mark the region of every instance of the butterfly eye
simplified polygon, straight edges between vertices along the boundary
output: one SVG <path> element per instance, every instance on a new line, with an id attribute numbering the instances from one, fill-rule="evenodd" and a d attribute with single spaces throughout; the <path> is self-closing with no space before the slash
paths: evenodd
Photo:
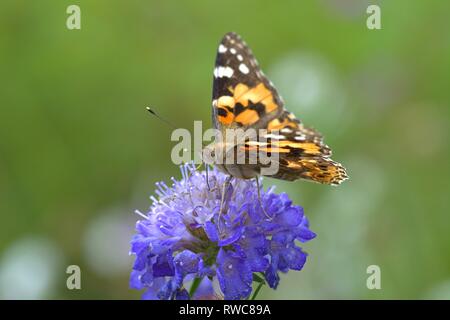
<path id="1" fill-rule="evenodd" d="M 202 151 L 202 161 L 207 164 L 214 164 L 215 161 L 214 160 L 216 156 L 216 149 L 215 151 L 216 145 L 212 144 L 204 147 L 204 148 Z"/>

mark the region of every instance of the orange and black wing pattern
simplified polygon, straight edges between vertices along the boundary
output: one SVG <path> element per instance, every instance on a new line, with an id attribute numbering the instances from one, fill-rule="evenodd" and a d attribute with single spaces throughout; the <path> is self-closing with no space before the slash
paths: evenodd
<path id="1" fill-rule="evenodd" d="M 282 113 L 283 107 L 283 103 L 275 88 L 262 72 L 250 49 L 244 41 L 236 33 L 227 33 L 223 38 L 218 48 L 217 53 L 214 71 L 213 88 L 213 121 L 215 128 L 219 129 L 232 127 L 235 128 L 241 127 L 245 129 L 249 127 L 258 128 L 265 128 L 268 122 Z"/>
<path id="2" fill-rule="evenodd" d="M 323 142 L 323 136 L 314 129 L 305 127 L 295 115 L 284 108 L 282 99 L 271 82 L 263 73 L 247 44 L 236 33 L 227 33 L 223 38 L 218 49 L 214 71 L 213 92 L 213 123 L 215 128 L 220 130 L 240 128 L 266 129 L 266 133 L 263 142 L 257 141 L 247 141 L 238 147 L 244 150 L 254 150 L 278 154 L 279 168 L 278 172 L 270 177 L 291 181 L 299 179 L 303 179 L 331 185 L 337 185 L 348 178 L 344 166 L 330 159 L 332 150 Z"/>
<path id="3" fill-rule="evenodd" d="M 270 154 L 277 153 L 278 171 L 270 177 L 284 180 L 293 181 L 299 179 L 303 179 L 325 184 L 334 185 L 338 185 L 348 178 L 345 168 L 341 164 L 330 159 L 332 152 L 330 148 L 324 143 L 322 135 L 314 129 L 303 126 L 297 118 L 290 112 L 284 111 L 282 115 L 270 121 L 267 128 L 269 133 L 264 137 L 267 142 L 257 142 L 247 141 L 243 147 L 245 151 L 250 150 L 266 152 Z"/>

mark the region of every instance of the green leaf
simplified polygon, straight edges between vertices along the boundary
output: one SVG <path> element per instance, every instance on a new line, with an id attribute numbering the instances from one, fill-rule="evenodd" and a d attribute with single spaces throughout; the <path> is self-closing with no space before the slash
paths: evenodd
<path id="1" fill-rule="evenodd" d="M 197 277 L 194 279 L 189 291 L 189 296 L 192 298 L 201 282 L 202 278 Z"/>
<path id="2" fill-rule="evenodd" d="M 258 283 L 262 283 L 265 284 L 265 279 L 258 275 L 259 274 L 253 273 L 253 281 Z"/>
<path id="3" fill-rule="evenodd" d="M 255 300 L 262 287 L 265 284 L 263 283 L 259 283 L 258 287 L 256 289 L 253 294 L 251 298 L 251 300 Z"/>

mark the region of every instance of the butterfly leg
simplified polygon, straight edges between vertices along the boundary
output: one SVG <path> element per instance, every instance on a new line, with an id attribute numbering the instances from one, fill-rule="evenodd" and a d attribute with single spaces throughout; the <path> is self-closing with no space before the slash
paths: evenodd
<path id="1" fill-rule="evenodd" d="M 205 163 L 203 162 L 199 164 L 195 169 L 195 171 L 197 171 L 202 167 L 200 166 L 205 165 L 206 177 L 206 181 L 208 189 L 208 191 L 211 191 L 210 184 L 209 186 L 208 171 L 208 165 Z M 192 172 L 190 172 L 188 176 L 188 178 L 190 178 L 192 174 Z"/>
<path id="2" fill-rule="evenodd" d="M 204 163 L 205 167 L 205 174 L 206 182 L 208 190 L 208 191 L 212 191 L 211 190 L 209 183 L 209 176 L 208 171 L 209 173 L 209 168 L 208 164 Z"/>
<path id="3" fill-rule="evenodd" d="M 267 212 L 266 212 L 262 203 L 261 196 L 261 190 L 262 186 L 260 186 L 259 177 L 255 177 L 257 189 L 258 195 L 258 200 L 261 208 L 266 217 L 271 220 L 272 218 L 273 217 L 269 216 Z"/>
<path id="4" fill-rule="evenodd" d="M 226 193 L 233 177 L 231 175 L 229 176 L 228 176 L 223 184 L 222 189 L 221 202 L 219 211 L 218 224 L 219 232 L 220 230 L 220 228 L 221 216 L 225 206 L 225 203 Z"/>

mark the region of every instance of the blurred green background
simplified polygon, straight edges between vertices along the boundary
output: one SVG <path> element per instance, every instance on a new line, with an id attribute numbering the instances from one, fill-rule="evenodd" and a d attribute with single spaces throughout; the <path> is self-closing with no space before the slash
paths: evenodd
<path id="1" fill-rule="evenodd" d="M 0 298 L 137 299 L 141 293 L 128 289 L 128 276 L 133 258 L 128 256 L 129 242 L 138 216 L 133 213 L 134 209 L 146 210 L 156 181 L 179 177 L 178 168 L 170 161 L 170 129 L 145 112 L 144 106 L 152 105 L 165 117 L 179 126 L 192 129 L 194 120 L 203 120 L 205 129 L 210 126 L 211 81 L 216 49 L 224 33 L 235 30 L 249 43 L 264 70 L 277 86 L 289 109 L 305 122 L 323 132 L 326 141 L 334 150 L 334 159 L 343 163 L 352 178 L 337 188 L 303 182 L 287 183 L 266 179 L 265 186 L 275 184 L 303 206 L 318 237 L 303 247 L 311 254 L 304 270 L 283 276 L 278 291 L 263 289 L 261 297 L 270 299 L 335 298 L 403 299 L 450 298 L 449 129 L 450 75 L 450 5 L 445 1 L 396 0 L 390 1 L 332 0 L 308 1 L 105 1 L 41 1 L 2 0 L 0 7 Z M 82 273 L 82 290 L 66 289 L 66 267 L 72 264 L 80 265 Z M 382 30 L 368 30 L 366 9 L 369 3 L 381 5 Z M 66 9 L 72 3 L 81 7 L 81 30 L 68 30 Z M 367 290 L 368 265 L 378 265 L 381 269 L 381 290 Z"/>

